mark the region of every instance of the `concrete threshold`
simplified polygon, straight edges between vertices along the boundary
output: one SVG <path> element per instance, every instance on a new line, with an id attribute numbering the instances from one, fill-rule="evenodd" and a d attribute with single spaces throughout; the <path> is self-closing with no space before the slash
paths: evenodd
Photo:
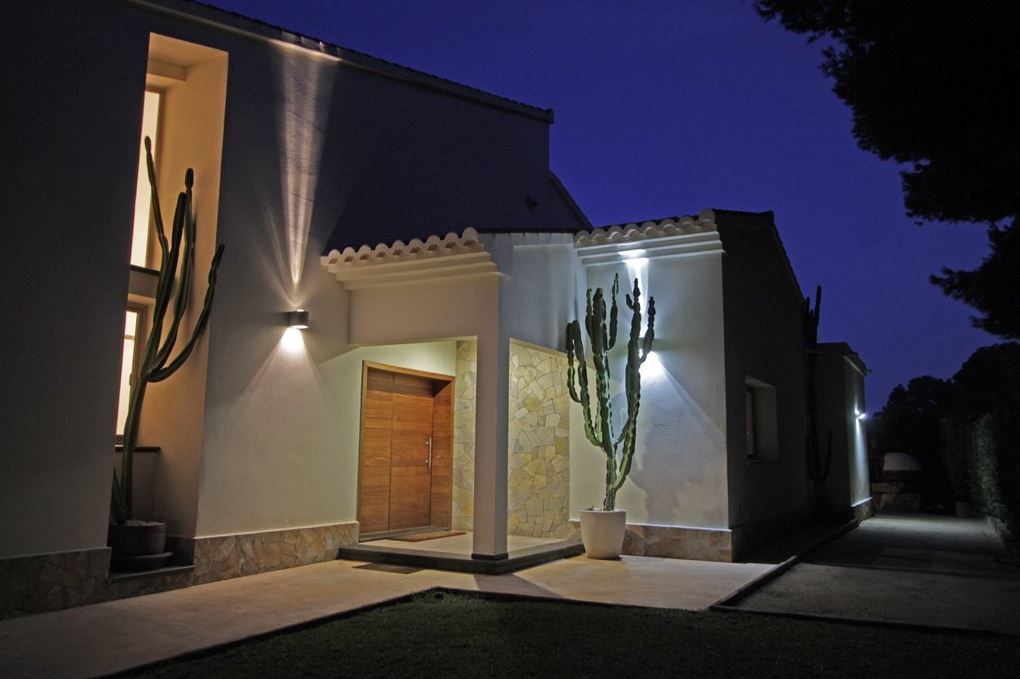
<path id="1" fill-rule="evenodd" d="M 461 553 L 419 550 L 411 548 L 399 548 L 373 545 L 368 543 L 339 548 L 338 558 L 348 560 L 415 568 L 489 575 L 502 575 L 557 560 L 583 554 L 584 548 L 580 542 L 570 540 L 543 545 L 539 545 L 511 551 L 505 559 L 493 560 L 478 559 Z"/>

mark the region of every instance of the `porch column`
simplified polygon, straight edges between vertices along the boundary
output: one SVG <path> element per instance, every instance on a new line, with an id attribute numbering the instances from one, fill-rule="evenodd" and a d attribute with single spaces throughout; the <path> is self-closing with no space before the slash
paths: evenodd
<path id="1" fill-rule="evenodd" d="M 479 332 L 477 344 L 476 406 L 474 501 L 474 513 L 472 557 L 477 559 L 498 560 L 507 558 L 508 460 L 508 398 L 509 338 L 503 334 L 497 320 Z"/>

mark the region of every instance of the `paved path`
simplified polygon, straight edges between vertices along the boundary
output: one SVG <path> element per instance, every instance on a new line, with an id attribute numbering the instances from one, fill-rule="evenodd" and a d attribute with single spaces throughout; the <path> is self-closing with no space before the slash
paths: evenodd
<path id="1" fill-rule="evenodd" d="M 0 677 L 87 677 L 107 674 L 366 607 L 435 587 L 582 601 L 703 610 L 772 568 L 763 564 L 734 564 L 627 556 L 618 561 L 594 561 L 582 556 L 500 576 L 389 568 L 347 561 L 334 561 L 79 608 L 0 621 Z"/>
<path id="2" fill-rule="evenodd" d="M 992 631 L 1020 635 L 1020 565 L 1009 560 L 996 533 L 982 520 L 917 514 L 913 515 L 884 515 L 868 520 L 855 530 L 817 550 L 786 573 L 735 603 L 738 608 L 762 611 L 792 613 Z"/>

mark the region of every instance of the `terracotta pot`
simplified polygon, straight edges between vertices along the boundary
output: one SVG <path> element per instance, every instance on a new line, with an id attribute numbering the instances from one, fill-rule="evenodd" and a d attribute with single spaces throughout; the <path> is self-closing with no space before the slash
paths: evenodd
<path id="1" fill-rule="evenodd" d="M 602 510 L 580 510 L 580 522 L 582 539 L 587 557 L 595 559 L 619 559 L 625 534 L 626 518 L 626 510 L 620 510 L 606 511 Z"/>
<path id="2" fill-rule="evenodd" d="M 162 522 L 153 522 L 132 520 L 122 525 L 110 524 L 108 543 L 112 549 L 114 557 L 126 557 L 141 556 L 164 553 L 165 549 L 166 537 L 166 524 Z"/>

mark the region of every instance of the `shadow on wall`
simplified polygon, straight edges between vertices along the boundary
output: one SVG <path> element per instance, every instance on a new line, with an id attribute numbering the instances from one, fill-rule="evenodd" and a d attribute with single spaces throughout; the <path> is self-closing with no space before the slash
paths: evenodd
<path id="1" fill-rule="evenodd" d="M 642 401 L 635 466 L 629 478 L 643 492 L 646 515 L 652 523 L 670 524 L 671 517 L 683 515 L 686 523 L 710 527 L 726 526 L 726 496 L 724 482 L 726 471 L 725 437 L 723 430 L 701 407 L 673 375 L 682 373 L 681 360 L 674 351 L 663 351 L 661 343 L 642 367 Z M 626 412 L 626 396 L 620 395 L 613 401 L 617 412 Z"/>

